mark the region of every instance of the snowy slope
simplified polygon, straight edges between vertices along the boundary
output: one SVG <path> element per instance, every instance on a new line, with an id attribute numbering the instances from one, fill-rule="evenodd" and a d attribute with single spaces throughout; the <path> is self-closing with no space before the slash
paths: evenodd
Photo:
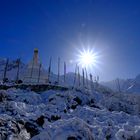
<path id="1" fill-rule="evenodd" d="M 99 85 L 95 88 L 91 87 L 89 89 L 81 87 L 78 89 L 70 89 L 66 91 L 56 90 L 49 90 L 42 92 L 38 93 L 27 90 L 16 89 L 0 90 L 0 140 L 8 139 L 9 140 L 30 140 L 28 139 L 37 140 L 106 140 L 127 140 L 131 139 L 138 140 L 140 139 L 140 95 L 136 94 L 115 93 L 111 90 L 103 86 Z M 140 76 L 138 76 L 134 79 L 136 80 L 132 79 L 126 81 L 122 80 L 121 82 L 121 88 L 126 88 L 130 93 L 130 90 L 134 91 L 139 91 Z M 69 87 L 73 86 L 74 79 L 75 75 L 74 73 L 68 73 L 66 76 L 66 81 L 64 84 L 64 77 L 60 75 L 60 85 Z M 15 64 L 15 61 L 11 61 L 8 70 L 8 72 L 12 79 L 14 79 L 17 68 Z M 57 75 L 51 73 L 51 82 L 54 83 L 57 81 Z M 21 66 L 21 75 L 25 71 L 26 65 Z M 3 68 L 1 64 L 1 73 L 3 73 Z"/>
<path id="2" fill-rule="evenodd" d="M 78 91 L 74 90 L 63 91 L 59 90 L 50 90 L 43 92 L 39 94 L 30 91 L 17 89 L 10 89 L 8 90 L 1 90 L 0 93 L 0 134 L 1 139 L 7 138 L 11 140 L 17 140 L 21 139 L 26 140 L 30 139 L 35 140 L 95 140 L 93 139 L 100 140 L 108 139 L 113 140 L 140 139 L 140 102 L 139 104 L 140 97 L 139 95 L 129 94 L 115 94 L 111 92 L 107 92 L 99 89 L 99 92 L 92 90 L 82 89 Z"/>
<path id="3" fill-rule="evenodd" d="M 120 88 L 121 92 L 132 93 L 138 93 L 139 95 L 140 91 L 140 75 L 137 75 L 139 76 L 135 76 L 137 77 L 133 79 L 129 79 L 123 80 L 125 79 L 119 79 Z M 118 84 L 116 80 L 112 80 L 114 81 L 105 82 L 101 82 L 102 85 L 106 86 L 115 91 L 119 91 L 118 86 Z"/>
<path id="4" fill-rule="evenodd" d="M 131 84 L 131 85 L 126 91 L 130 93 L 140 93 L 140 75 L 136 76 L 136 77 Z"/>

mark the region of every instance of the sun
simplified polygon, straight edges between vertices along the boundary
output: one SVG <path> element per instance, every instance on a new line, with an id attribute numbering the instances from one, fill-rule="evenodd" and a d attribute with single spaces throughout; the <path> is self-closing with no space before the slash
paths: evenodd
<path id="1" fill-rule="evenodd" d="M 97 62 L 97 57 L 98 57 L 96 53 L 94 52 L 92 51 L 94 50 L 89 49 L 85 50 L 87 49 L 82 49 L 84 50 L 80 51 L 79 50 L 78 58 L 77 62 L 78 60 L 78 65 L 79 65 L 83 68 L 88 68 L 86 69 L 91 68 L 94 66 L 96 66 Z"/>

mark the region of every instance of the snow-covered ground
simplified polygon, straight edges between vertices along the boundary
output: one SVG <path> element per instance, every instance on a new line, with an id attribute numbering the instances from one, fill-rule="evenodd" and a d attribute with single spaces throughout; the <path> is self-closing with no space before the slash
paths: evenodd
<path id="1" fill-rule="evenodd" d="M 0 90 L 0 139 L 17 140 L 26 140 L 30 139 L 35 140 L 106 140 L 134 140 L 132 139 L 140 140 L 140 116 L 139 118 L 140 110 L 140 95 L 122 94 L 115 94 L 106 90 L 99 90 L 97 91 L 84 89 L 76 90 L 69 90 L 65 91 L 57 90 L 49 90 L 41 93 L 37 93 L 27 90 L 16 89 L 12 89 L 4 90 Z"/>

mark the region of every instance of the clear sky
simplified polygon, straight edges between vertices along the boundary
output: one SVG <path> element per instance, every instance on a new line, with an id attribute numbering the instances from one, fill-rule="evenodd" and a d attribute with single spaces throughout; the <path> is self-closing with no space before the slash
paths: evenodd
<path id="1" fill-rule="evenodd" d="M 3 58 L 7 57 L 14 59 L 20 56 L 23 61 L 27 62 L 31 59 L 34 48 L 38 48 L 40 57 L 44 66 L 47 66 L 50 56 L 54 57 L 53 58 L 53 66 L 54 72 L 56 69 L 57 58 L 60 57 L 63 63 L 64 59 L 67 63 L 69 72 L 74 70 L 74 63 L 70 64 L 69 61 L 71 60 L 75 60 L 76 58 L 77 49 L 82 50 L 82 43 L 86 49 L 88 45 L 89 47 L 100 53 L 101 56 L 99 60 L 98 68 L 93 68 L 92 72 L 100 75 L 101 80 L 109 80 L 113 79 L 117 77 L 124 78 L 130 78 L 135 76 L 140 73 L 140 0 L 0 0 L 0 57 Z"/>

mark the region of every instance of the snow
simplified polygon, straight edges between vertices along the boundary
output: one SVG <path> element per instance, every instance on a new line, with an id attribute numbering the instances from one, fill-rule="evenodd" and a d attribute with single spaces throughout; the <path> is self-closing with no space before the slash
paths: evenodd
<path id="1" fill-rule="evenodd" d="M 121 80 L 120 81 L 121 90 L 125 93 L 116 93 L 108 88 L 100 85 L 96 87 L 92 87 L 88 89 L 82 86 L 77 89 L 73 89 L 73 83 L 75 75 L 74 73 L 66 73 L 66 82 L 64 83 L 63 75 L 60 76 L 60 81 L 59 85 L 69 87 L 69 90 L 65 91 L 51 89 L 46 91 L 37 93 L 29 90 L 30 89 L 25 90 L 13 88 L 6 90 L 0 90 L 0 140 L 6 139 L 11 140 L 30 140 L 28 139 L 37 140 L 95 140 L 128 140 L 133 139 L 140 140 L 140 95 L 135 93 L 140 93 L 140 74 L 135 79 Z M 17 67 L 15 61 L 10 61 L 8 68 L 7 75 L 10 80 L 16 80 Z M 25 64 L 21 64 L 19 75 L 22 81 L 24 76 L 27 69 Z M 116 81 L 110 81 L 112 82 L 102 84 L 116 90 Z M 5 63 L 4 59 L 0 68 L 0 79 L 3 78 Z M 57 80 L 57 75 L 51 73 L 50 81 L 54 84 Z M 13 82 L 5 84 L 8 85 L 12 85 L 15 83 Z M 75 86 L 78 85 L 78 81 L 76 80 Z M 47 70 L 43 70 L 44 73 L 47 74 Z M 127 94 L 132 93 L 134 94 Z"/>
<path id="2" fill-rule="evenodd" d="M 135 78 L 131 79 L 125 79 L 127 80 L 123 79 L 117 79 L 119 80 L 120 88 L 121 92 L 128 93 L 133 94 L 131 93 L 136 94 L 140 94 L 140 75 L 137 75 Z M 119 89 L 118 88 L 118 84 L 116 80 L 112 80 L 112 81 L 105 82 L 101 82 L 101 84 L 107 87 L 108 87 L 114 91 L 117 91 L 117 93 Z"/>
<path id="3" fill-rule="evenodd" d="M 52 125 L 50 131 L 50 135 L 52 135 L 52 139 L 56 139 L 57 140 L 61 139 L 63 140 L 67 139 L 71 137 L 78 138 L 78 137 L 85 140 L 87 139 L 91 140 L 93 139 L 93 135 L 91 130 L 90 129 L 89 125 L 88 125 L 82 120 L 78 118 L 75 117 L 67 120 L 60 120 L 53 124 Z"/>
<path id="4" fill-rule="evenodd" d="M 8 67 L 7 71 L 6 76 L 9 80 L 16 80 L 17 72 L 17 65 L 16 60 L 9 60 Z M 2 80 L 3 79 L 4 71 L 6 63 L 6 59 L 0 59 L 0 80 Z M 22 79 L 23 79 L 23 76 L 25 72 L 25 70 L 27 66 L 23 63 L 21 61 L 20 65 L 19 78 Z"/>
<path id="5" fill-rule="evenodd" d="M 84 89 L 63 91 L 59 90 L 48 90 L 40 93 L 36 93 L 32 91 L 12 88 L 7 90 L 0 90 L 0 121 L 1 139 L 4 138 L 4 133 L 9 137 L 7 138 L 12 140 L 19 139 L 23 139 L 27 140 L 29 139 L 36 140 L 40 139 L 41 140 L 60 140 L 74 139 L 91 140 L 95 139 L 98 140 L 108 139 L 113 140 L 140 139 L 140 105 L 139 101 L 140 97 L 139 95 L 123 94 L 116 94 L 112 92 L 107 91 L 102 88 L 97 91 Z"/>

